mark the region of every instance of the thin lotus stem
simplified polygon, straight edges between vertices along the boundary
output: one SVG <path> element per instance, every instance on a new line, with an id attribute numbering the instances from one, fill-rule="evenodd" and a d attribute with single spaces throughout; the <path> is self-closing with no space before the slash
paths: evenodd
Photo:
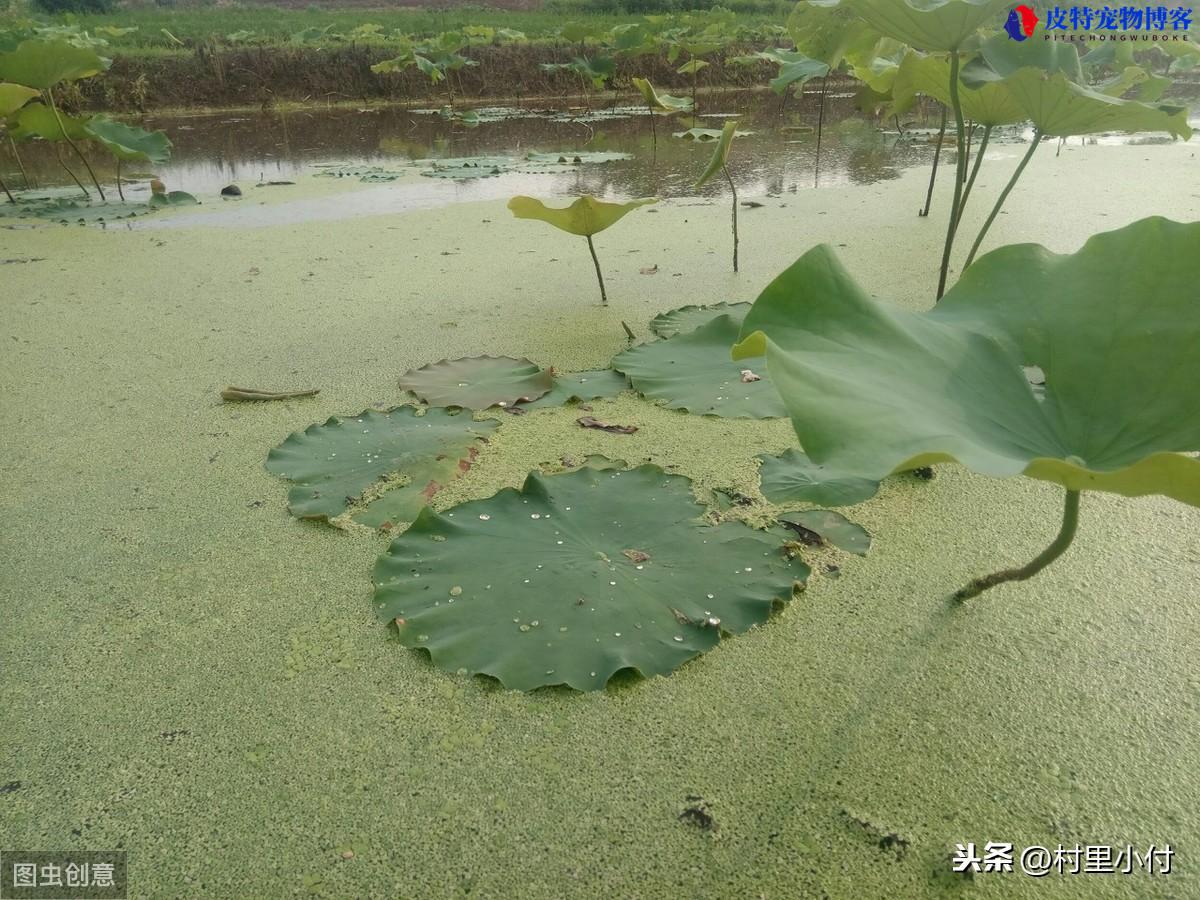
<path id="1" fill-rule="evenodd" d="M 979 233 L 969 253 L 964 266 L 964 270 L 971 265 L 980 246 L 990 227 L 1000 211 L 1005 201 L 1039 145 L 1041 140 L 1041 131 L 1035 130 L 1032 143 L 1000 195 Z"/>
<path id="2" fill-rule="evenodd" d="M 1080 501 L 1080 490 L 1067 490 L 1065 497 L 1063 517 L 1059 533 L 1055 539 L 1041 554 L 1023 567 L 1003 570 L 973 580 L 954 595 L 956 599 L 961 601 L 975 597 L 994 586 L 1011 581 L 1024 581 L 1034 576 L 1063 554 L 1072 542 L 1077 530 Z"/>
<path id="3" fill-rule="evenodd" d="M 2 178 L 0 178 L 0 187 L 3 191 L 7 197 L 10 203 L 16 204 L 16 201 L 8 187 L 4 182 Z"/>
<path id="4" fill-rule="evenodd" d="M 656 158 L 656 114 L 654 108 L 648 102 L 647 106 L 650 114 L 652 127 L 652 156 Z"/>
<path id="5" fill-rule="evenodd" d="M 30 189 L 34 186 L 31 183 L 18 150 L 15 142 L 10 134 L 6 134 L 13 156 L 16 161 L 26 189 Z"/>
<path id="6" fill-rule="evenodd" d="M 973 137 L 975 126 L 973 120 L 968 120 L 966 131 L 966 143 L 962 176 L 965 185 L 967 178 L 967 172 L 970 162 Z"/>
<path id="7" fill-rule="evenodd" d="M 918 217 L 927 217 L 929 213 L 935 181 L 947 125 L 947 108 L 942 104 L 940 123 L 932 169 L 927 191 L 924 208 L 918 211 Z"/>
<path id="8" fill-rule="evenodd" d="M 102 188 L 90 164 L 82 152 L 69 135 L 53 98 L 53 91 L 51 89 L 44 92 L 65 140 L 83 163 L 103 203 L 107 201 Z"/>
<path id="9" fill-rule="evenodd" d="M 736 188 L 733 180 L 726 166 L 722 166 L 722 171 L 730 187 L 732 195 L 732 223 L 733 245 L 733 269 L 736 274 L 738 271 L 738 243 L 737 206 L 738 202 Z"/>
<path id="10" fill-rule="evenodd" d="M 817 187 L 819 183 L 819 169 L 823 127 L 823 116 L 828 80 L 828 76 L 823 76 L 819 98 L 817 136 L 814 170 L 814 187 Z"/>
<path id="11" fill-rule="evenodd" d="M 1062 147 L 1065 143 L 1066 139 L 1065 137 L 1060 137 L 1056 151 L 1056 158 L 1060 157 Z"/>
<path id="12" fill-rule="evenodd" d="M 586 235 L 587 242 L 594 264 L 597 276 L 601 294 L 601 301 L 602 305 L 607 305 L 607 299 L 605 287 L 599 262 L 594 247 L 591 235 Z"/>
<path id="13" fill-rule="evenodd" d="M 964 123 L 959 92 L 959 73 L 960 63 L 958 48 L 951 51 L 950 60 L 949 90 L 952 108 L 955 116 L 957 153 L 953 200 L 948 219 L 947 232 L 940 269 L 936 297 L 938 301 L 944 295 L 952 249 L 958 222 L 958 214 L 963 186 L 963 172 L 965 168 L 964 148 L 965 144 Z"/>
<path id="14" fill-rule="evenodd" d="M 72 179 L 83 193 L 85 197 L 90 201 L 90 194 L 77 176 L 66 163 L 62 156 L 60 151 L 56 143 L 51 142 L 58 162 L 65 169 Z"/>
<path id="15" fill-rule="evenodd" d="M 975 160 L 961 198 L 958 215 L 961 220 L 983 159 L 989 139 L 992 126 L 985 126 L 981 140 L 975 156 Z"/>
<path id="16" fill-rule="evenodd" d="M 119 197 L 123 203 L 125 200 L 123 193 L 121 177 L 121 159 L 117 157 L 116 164 L 116 181 Z"/>

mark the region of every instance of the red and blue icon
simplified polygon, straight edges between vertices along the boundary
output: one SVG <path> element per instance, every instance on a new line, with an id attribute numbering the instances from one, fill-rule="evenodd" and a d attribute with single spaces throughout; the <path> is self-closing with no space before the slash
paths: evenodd
<path id="1" fill-rule="evenodd" d="M 1032 35 L 1039 19 L 1035 12 L 1031 7 L 1021 4 L 1011 10 L 1006 21 L 1004 28 L 1010 38 L 1016 41 L 1023 41 Z"/>

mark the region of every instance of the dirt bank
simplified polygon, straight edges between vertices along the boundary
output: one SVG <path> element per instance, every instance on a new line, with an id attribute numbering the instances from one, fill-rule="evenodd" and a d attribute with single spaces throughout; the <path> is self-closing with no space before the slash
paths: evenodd
<path id="1" fill-rule="evenodd" d="M 105 77 L 78 82 L 80 93 L 74 102 L 87 108 L 123 111 L 171 108 L 268 106 L 281 102 L 313 103 L 379 100 L 444 104 L 447 97 L 446 84 L 435 86 L 415 66 L 397 74 L 373 74 L 370 66 L 395 55 L 395 49 L 363 44 L 349 44 L 333 47 L 267 47 L 230 50 L 203 45 L 172 56 L 117 56 Z M 564 71 L 546 72 L 539 64 L 568 62 L 578 54 L 578 48 L 567 44 L 531 44 L 471 48 L 470 57 L 479 63 L 450 74 L 449 87 L 455 96 L 480 98 L 515 97 L 578 98 L 583 87 L 577 75 Z M 699 74 L 699 85 L 751 86 L 764 84 L 776 71 L 771 63 L 748 65 L 729 63 L 730 58 L 753 51 L 753 47 L 736 47 L 710 59 L 711 64 Z M 657 85 L 677 93 L 691 90 L 690 76 L 678 74 L 665 57 L 647 57 L 618 61 L 611 87 L 627 87 L 632 76 L 648 77 Z"/>

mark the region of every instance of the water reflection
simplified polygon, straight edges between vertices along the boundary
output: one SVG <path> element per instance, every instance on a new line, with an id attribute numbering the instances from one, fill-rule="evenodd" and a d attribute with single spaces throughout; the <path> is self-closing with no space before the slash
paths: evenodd
<path id="1" fill-rule="evenodd" d="M 546 175 L 509 173 L 470 180 L 420 179 L 358 190 L 334 212 L 328 198 L 289 204 L 289 218 L 336 218 L 531 193 L 551 196 L 586 192 L 601 196 L 687 196 L 711 154 L 712 146 L 671 137 L 693 125 L 718 129 L 727 115 L 739 115 L 747 135 L 737 140 L 729 169 L 744 196 L 775 196 L 816 187 L 871 183 L 896 177 L 906 167 L 929 162 L 933 152 L 928 130 L 937 120 L 931 109 L 916 108 L 903 123 L 882 123 L 863 117 L 848 96 L 832 93 L 826 96 L 819 161 L 817 135 L 818 99 L 815 91 L 782 102 L 775 95 L 747 91 L 708 97 L 694 123 L 691 115 L 657 120 L 656 138 L 648 116 L 628 106 L 569 111 L 524 109 L 516 115 L 469 128 L 436 115 L 395 108 L 311 110 L 177 116 L 147 115 L 140 124 L 166 131 L 175 145 L 171 162 L 150 172 L 126 169 L 130 199 L 146 196 L 148 175 L 155 174 L 170 187 L 212 200 L 226 184 L 238 183 L 248 195 L 259 181 L 291 181 L 332 163 L 395 169 L 413 160 L 484 155 L 521 156 L 532 151 L 603 150 L 633 154 L 632 160 L 580 166 L 573 172 Z M 43 185 L 63 184 L 66 177 L 44 144 L 24 146 L 25 168 Z M 110 162 L 97 155 L 102 177 L 113 177 Z M 232 208 L 205 217 L 237 218 Z M 701 193 L 721 193 L 719 179 Z M 4 155 L 0 168 L 15 169 L 12 159 Z"/>

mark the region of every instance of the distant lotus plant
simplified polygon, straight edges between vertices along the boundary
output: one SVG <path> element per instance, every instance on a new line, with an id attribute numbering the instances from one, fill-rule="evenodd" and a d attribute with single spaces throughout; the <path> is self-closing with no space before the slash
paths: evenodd
<path id="1" fill-rule="evenodd" d="M 621 203 L 612 203 L 600 201 L 589 195 L 583 195 L 566 208 L 547 207 L 542 201 L 526 196 L 516 196 L 509 201 L 508 207 L 517 218 L 535 219 L 546 222 L 563 231 L 585 237 L 595 268 L 600 290 L 602 305 L 607 305 L 607 296 L 600 266 L 592 238 L 596 234 L 608 228 L 636 208 L 657 202 L 657 198 L 643 198 Z"/>
<path id="2" fill-rule="evenodd" d="M 732 199 L 733 271 L 738 272 L 738 237 L 737 206 L 738 200 L 735 184 L 727 169 L 727 161 L 732 141 L 736 134 L 737 120 L 731 119 L 725 123 L 712 156 L 705 170 L 693 187 L 698 190 L 719 172 L 723 174 L 730 188 Z"/>

